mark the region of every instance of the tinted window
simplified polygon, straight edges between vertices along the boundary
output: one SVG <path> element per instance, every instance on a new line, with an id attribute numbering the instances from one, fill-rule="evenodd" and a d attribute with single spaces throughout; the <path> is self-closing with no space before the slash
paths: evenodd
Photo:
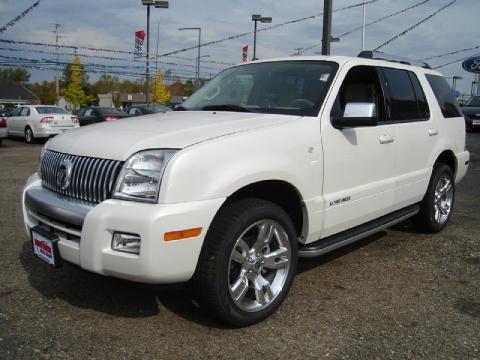
<path id="1" fill-rule="evenodd" d="M 125 116 L 125 113 L 114 108 L 96 108 L 96 112 L 97 112 L 102 115 L 116 115 Z"/>
<path id="2" fill-rule="evenodd" d="M 331 115 L 333 117 L 342 117 L 347 103 L 374 103 L 376 106 L 377 120 L 381 121 L 385 120 L 384 107 L 384 103 L 382 94 L 380 81 L 378 75 L 377 69 L 375 67 L 367 66 L 354 66 L 346 75 L 334 104 Z"/>
<path id="3" fill-rule="evenodd" d="M 413 72 L 409 72 L 410 79 L 412 83 L 417 101 L 417 105 L 418 109 L 419 119 L 428 119 L 430 116 L 430 112 L 427 100 L 423 90 L 419 81 L 417 77 Z"/>
<path id="4" fill-rule="evenodd" d="M 475 96 L 471 98 L 466 105 L 468 107 L 480 107 L 480 96 Z"/>
<path id="5" fill-rule="evenodd" d="M 42 106 L 44 107 L 36 107 L 37 112 L 40 114 L 68 114 L 68 112 L 64 109 L 60 107 L 48 107 Z"/>
<path id="6" fill-rule="evenodd" d="M 86 109 L 84 113 L 84 116 L 93 116 L 93 110 L 91 109 Z"/>
<path id="7" fill-rule="evenodd" d="M 404 70 L 388 68 L 383 68 L 383 73 L 386 87 L 390 96 L 387 101 L 387 105 L 389 110 L 389 119 L 393 121 L 411 120 L 419 118 L 415 94 L 408 72 Z"/>
<path id="8" fill-rule="evenodd" d="M 30 109 L 25 107 L 23 108 L 21 108 L 20 116 L 29 116 L 30 114 Z"/>
<path id="9" fill-rule="evenodd" d="M 444 77 L 435 75 L 431 75 L 427 74 L 426 77 L 434 93 L 440 107 L 443 115 L 445 118 L 456 117 L 462 117 L 457 100 L 453 97 L 451 89 Z"/>
<path id="10" fill-rule="evenodd" d="M 22 108 L 18 108 L 14 110 L 10 115 L 11 117 L 18 116 L 19 116 L 20 113 Z"/>

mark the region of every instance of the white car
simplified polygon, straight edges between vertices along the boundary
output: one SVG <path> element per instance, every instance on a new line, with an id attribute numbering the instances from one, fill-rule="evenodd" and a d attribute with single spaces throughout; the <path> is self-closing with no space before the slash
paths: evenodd
<path id="1" fill-rule="evenodd" d="M 78 117 L 69 113 L 63 108 L 51 105 L 27 105 L 19 107 L 13 111 L 8 119 L 9 133 L 10 136 L 24 137 L 26 142 L 30 144 L 34 142 L 38 138 L 45 138 L 60 134 L 72 129 L 79 128 Z"/>
<path id="2" fill-rule="evenodd" d="M 466 175 L 470 154 L 465 149 L 465 123 L 445 79 L 437 71 L 400 62 L 363 57 L 298 57 L 258 61 L 236 66 L 224 71 L 195 93 L 174 112 L 91 126 L 53 138 L 44 146 L 38 171 L 27 180 L 22 199 L 25 224 L 36 255 L 50 265 L 58 267 L 63 260 L 95 273 L 146 283 L 191 282 L 200 305 L 222 320 L 237 326 L 248 325 L 269 317 L 286 297 L 296 271 L 298 257 L 319 256 L 411 217 L 425 230 L 433 233 L 442 230 L 451 218 L 455 195 L 455 185 Z"/>
<path id="3" fill-rule="evenodd" d="M 8 125 L 7 118 L 2 116 L 0 116 L 0 146 L 2 143 L 3 139 L 7 137 L 8 135 Z"/>

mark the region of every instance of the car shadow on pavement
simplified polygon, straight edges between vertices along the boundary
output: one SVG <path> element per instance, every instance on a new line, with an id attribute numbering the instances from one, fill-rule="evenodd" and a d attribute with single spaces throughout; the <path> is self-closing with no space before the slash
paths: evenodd
<path id="1" fill-rule="evenodd" d="M 153 285 L 136 283 L 91 273 L 69 263 L 64 263 L 61 269 L 54 269 L 33 255 L 30 242 L 26 241 L 23 246 L 19 259 L 28 276 L 28 280 L 31 286 L 47 299 L 60 299 L 77 308 L 90 310 L 124 318 L 140 318 L 161 315 L 161 312 L 166 310 L 172 312 L 185 319 L 205 326 L 217 328 L 228 328 L 200 310 L 192 300 L 191 294 L 186 286 L 178 285 L 167 286 L 163 285 Z"/>
<path id="2" fill-rule="evenodd" d="M 230 329 L 230 327 L 217 321 L 198 307 L 188 287 L 183 285 L 169 286 L 141 284 L 95 274 L 65 262 L 61 269 L 54 269 L 35 257 L 32 252 L 31 245 L 28 241 L 23 244 L 20 261 L 27 274 L 30 285 L 48 299 L 60 299 L 77 308 L 91 310 L 119 317 L 130 318 L 138 318 L 162 315 L 162 311 L 167 310 L 186 320 L 211 328 Z M 299 260 L 297 273 L 303 273 L 355 251 L 388 235 L 383 231 L 322 256 L 314 258 L 303 258 Z"/>

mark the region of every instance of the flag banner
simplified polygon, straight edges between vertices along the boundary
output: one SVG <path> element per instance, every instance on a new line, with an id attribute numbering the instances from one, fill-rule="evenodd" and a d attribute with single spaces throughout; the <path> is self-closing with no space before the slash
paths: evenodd
<path id="1" fill-rule="evenodd" d="M 134 59 L 143 57 L 143 49 L 142 49 L 145 37 L 145 32 L 143 31 L 138 31 L 136 32 L 135 33 L 135 40 L 134 55 Z"/>
<path id="2" fill-rule="evenodd" d="M 242 53 L 242 62 L 247 62 L 248 56 L 248 45 L 244 47 L 243 46 Z"/>

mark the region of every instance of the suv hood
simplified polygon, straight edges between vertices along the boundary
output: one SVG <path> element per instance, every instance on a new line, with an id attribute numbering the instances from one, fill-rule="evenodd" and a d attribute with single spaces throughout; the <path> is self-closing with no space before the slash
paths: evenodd
<path id="1" fill-rule="evenodd" d="M 86 126 L 60 135 L 52 139 L 48 144 L 48 149 L 64 153 L 116 160 L 125 160 L 134 153 L 145 149 L 164 148 L 179 149 L 211 139 L 254 129 L 283 123 L 297 117 L 278 115 L 250 113 L 190 111 L 177 111 L 163 114 L 154 114 L 145 116 L 128 118 Z"/>

